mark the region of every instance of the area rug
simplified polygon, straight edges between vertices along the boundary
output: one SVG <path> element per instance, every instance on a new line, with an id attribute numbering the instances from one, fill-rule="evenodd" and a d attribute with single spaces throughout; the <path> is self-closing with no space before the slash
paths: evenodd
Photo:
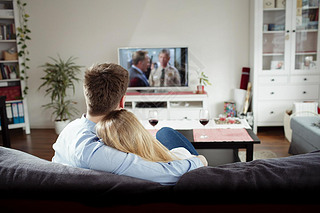
<path id="1" fill-rule="evenodd" d="M 275 154 L 274 152 L 267 150 L 262 150 L 258 151 L 254 151 L 254 153 L 253 160 L 262 159 L 277 158 L 276 152 Z M 246 160 L 246 152 L 244 151 L 239 151 L 238 155 L 241 161 L 241 162 L 245 162 Z"/>

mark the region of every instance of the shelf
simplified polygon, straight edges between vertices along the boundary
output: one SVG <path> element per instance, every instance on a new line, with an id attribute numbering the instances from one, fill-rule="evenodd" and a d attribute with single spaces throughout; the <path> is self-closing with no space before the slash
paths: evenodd
<path id="1" fill-rule="evenodd" d="M 1 27 L 5 32 L 4 28 L 7 31 L 6 36 L 2 35 L 0 42 L 1 50 L 5 51 L 14 47 L 19 53 L 18 41 L 18 37 L 14 36 L 13 30 L 21 26 L 19 21 L 20 13 L 17 3 L 17 0 L 0 0 L 0 7 L 1 5 L 0 14 Z M 9 129 L 24 128 L 26 134 L 30 134 L 30 125 L 28 111 L 27 100 L 26 96 L 22 101 L 22 91 L 24 84 L 24 80 L 18 79 L 4 79 L 0 80 L 0 88 L 2 92 L 2 96 L 7 94 L 8 99 L 10 99 L 6 101 L 6 104 L 10 105 L 21 102 L 23 103 L 24 123 L 9 124 Z M 21 61 L 19 60 L 20 56 L 16 57 L 10 57 L 17 60 L 4 60 L 4 58 L 9 59 L 11 58 L 7 57 L 1 57 L 0 64 L 5 69 L 1 71 L 4 71 L 7 76 L 7 71 L 6 66 L 8 66 L 10 71 L 19 70 L 20 63 Z M 15 77 L 14 74 L 10 76 Z M 18 34 L 17 30 L 15 33 Z M 11 68 L 14 67 L 14 70 Z"/>
<path id="2" fill-rule="evenodd" d="M 285 11 L 285 8 L 264 8 L 263 11 Z"/>
<path id="3" fill-rule="evenodd" d="M 16 78 L 18 79 L 1 79 L 0 82 L 5 82 L 16 81 L 20 81 L 20 79 Z"/>
<path id="4" fill-rule="evenodd" d="M 282 30 L 283 31 L 263 31 L 264 34 L 283 34 L 286 32 Z"/>
<path id="5" fill-rule="evenodd" d="M 207 108 L 207 101 L 208 97 L 207 94 L 195 94 L 192 92 L 169 92 L 171 93 L 159 94 L 148 94 L 134 95 L 137 93 L 127 93 L 125 105 L 125 108 L 132 112 L 141 120 L 147 119 L 148 111 L 154 109 L 158 110 L 159 118 L 164 119 L 182 119 L 186 117 L 189 119 L 194 119 L 198 118 L 200 109 Z"/>
<path id="6" fill-rule="evenodd" d="M 16 60 L 0 60 L 0 63 L 17 63 L 20 61 Z"/>
<path id="7" fill-rule="evenodd" d="M 0 19 L 14 20 L 14 17 L 0 17 Z"/>
<path id="8" fill-rule="evenodd" d="M 295 55 L 315 55 L 318 53 L 316 52 L 296 52 Z"/>
<path id="9" fill-rule="evenodd" d="M 14 100 L 6 101 L 6 103 L 11 103 L 22 102 L 24 100 L 20 99 L 16 99 L 18 100 Z"/>
<path id="10" fill-rule="evenodd" d="M 0 43 L 16 43 L 17 40 L 13 39 L 10 39 L 6 40 L 0 40 Z"/>
<path id="11" fill-rule="evenodd" d="M 26 127 L 26 124 L 24 123 L 19 123 L 15 124 L 9 124 L 8 127 L 10 129 L 22 128 Z M 0 129 L 1 131 L 1 127 L 0 125 Z"/>
<path id="12" fill-rule="evenodd" d="M 309 32 L 307 33 L 311 32 L 318 32 L 318 29 L 306 29 L 304 30 L 296 30 L 296 34 L 297 33 Z"/>
<path id="13" fill-rule="evenodd" d="M 318 9 L 320 7 L 315 6 L 313 7 L 304 7 L 300 8 L 302 7 L 298 8 L 297 9 L 307 10 L 312 9 Z"/>
<path id="14" fill-rule="evenodd" d="M 263 53 L 263 56 L 284 56 L 284 53 Z"/>

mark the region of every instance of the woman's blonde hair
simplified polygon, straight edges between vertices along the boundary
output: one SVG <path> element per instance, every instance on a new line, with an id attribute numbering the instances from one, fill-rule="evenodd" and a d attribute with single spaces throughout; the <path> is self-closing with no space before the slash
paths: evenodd
<path id="1" fill-rule="evenodd" d="M 109 113 L 96 125 L 96 129 L 98 137 L 102 139 L 105 144 L 109 146 L 119 150 L 123 152 L 135 154 L 147 160 L 155 162 L 168 162 L 174 160 L 170 154 L 168 149 L 164 146 L 146 130 L 133 113 L 130 112 L 124 109 L 116 110 Z"/>

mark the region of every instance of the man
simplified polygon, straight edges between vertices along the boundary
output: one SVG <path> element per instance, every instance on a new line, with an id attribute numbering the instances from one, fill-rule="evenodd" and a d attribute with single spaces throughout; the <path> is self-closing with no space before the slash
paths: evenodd
<path id="1" fill-rule="evenodd" d="M 132 66 L 129 70 L 130 81 L 129 84 L 130 87 L 148 87 L 149 85 L 148 81 L 146 77 L 145 72 L 147 72 L 150 65 L 150 60 L 147 51 L 144 51 L 140 50 L 142 51 L 137 51 L 133 53 L 132 57 L 132 61 L 133 65 Z"/>
<path id="2" fill-rule="evenodd" d="M 51 161 L 77 167 L 91 169 L 109 172 L 120 175 L 124 175 L 157 182 L 164 184 L 173 184 L 177 182 L 181 175 L 189 171 L 208 164 L 203 156 L 198 156 L 185 160 L 174 161 L 168 163 L 152 162 L 144 160 L 138 156 L 131 153 L 125 153 L 107 146 L 96 135 L 95 126 L 105 115 L 114 110 L 118 110 L 124 107 L 125 94 L 128 84 L 128 71 L 116 64 L 100 64 L 88 69 L 85 73 L 84 86 L 84 93 L 86 102 L 87 110 L 86 114 L 67 125 L 61 133 L 53 146 L 55 154 Z M 168 141 L 168 135 L 174 134 L 178 134 L 175 130 L 162 130 L 165 143 L 170 143 L 170 137 Z M 178 139 L 173 138 L 172 141 L 177 144 Z"/>
<path id="3" fill-rule="evenodd" d="M 155 86 L 159 87 L 168 86 L 180 86 L 181 84 L 181 78 L 179 73 L 177 69 L 169 64 L 170 58 L 170 51 L 167 49 L 162 49 L 158 56 L 160 65 L 159 67 L 153 69 L 150 74 L 149 78 L 149 82 L 150 86 Z"/>

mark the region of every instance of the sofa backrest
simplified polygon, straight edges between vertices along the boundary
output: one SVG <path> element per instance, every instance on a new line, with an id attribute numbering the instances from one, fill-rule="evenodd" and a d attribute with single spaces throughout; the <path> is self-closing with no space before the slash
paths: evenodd
<path id="1" fill-rule="evenodd" d="M 317 194 L 320 190 L 320 151 L 311 153 L 283 158 L 260 160 L 250 162 L 234 163 L 216 167 L 202 167 L 184 174 L 175 186 L 163 186 L 157 183 L 125 176 L 116 175 L 109 173 L 67 166 L 47 161 L 20 151 L 8 148 L 0 147 L 0 198 L 11 198 L 79 200 L 86 202 L 94 202 L 102 205 L 157 202 L 176 202 L 184 204 L 222 202 L 259 202 L 282 201 L 287 200 L 291 203 L 304 202 L 318 202 Z"/>
<path id="2" fill-rule="evenodd" d="M 117 202 L 117 198 L 121 202 L 137 199 L 140 197 L 151 197 L 155 194 L 168 194 L 172 187 L 168 186 L 163 186 L 157 183 L 134 178 L 126 176 L 121 176 L 104 172 L 72 167 L 44 160 L 24 152 L 8 148 L 0 147 L 0 196 L 14 197 L 19 196 L 33 198 L 31 197 L 50 199 L 71 199 L 94 200 L 94 199 L 103 200 L 103 196 L 107 199 L 112 198 L 108 202 Z M 59 192 L 59 197 L 56 197 L 57 192 Z"/>

